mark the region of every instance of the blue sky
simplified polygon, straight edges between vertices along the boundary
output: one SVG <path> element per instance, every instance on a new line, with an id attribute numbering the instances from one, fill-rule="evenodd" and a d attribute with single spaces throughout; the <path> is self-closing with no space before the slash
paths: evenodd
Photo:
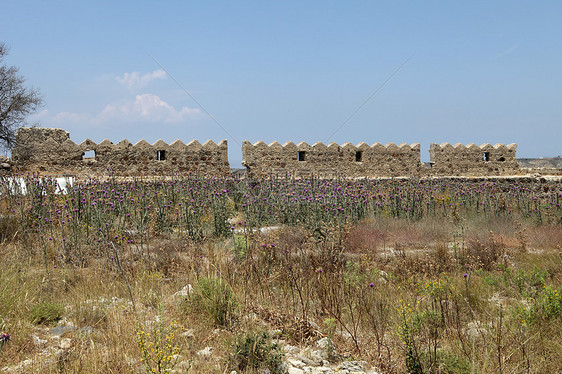
<path id="1" fill-rule="evenodd" d="M 428 160 L 429 143 L 519 143 L 517 157 L 550 157 L 562 154 L 562 3 L 558 1 L 194 1 L 42 1 L 15 0 L 3 2 L 0 26 L 0 41 L 11 47 L 5 63 L 18 66 L 28 85 L 41 89 L 46 104 L 28 122 L 67 129 L 76 143 L 88 138 L 98 142 L 106 138 L 116 143 L 122 139 L 155 141 L 228 139 L 231 167 L 240 167 L 242 140 L 328 142 L 422 143 L 422 160 Z M 330 135 L 395 72 L 391 79 L 329 140 Z"/>

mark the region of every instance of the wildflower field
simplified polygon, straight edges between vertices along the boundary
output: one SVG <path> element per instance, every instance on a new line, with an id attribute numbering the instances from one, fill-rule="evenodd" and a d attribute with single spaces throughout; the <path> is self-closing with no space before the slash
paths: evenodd
<path id="1" fill-rule="evenodd" d="M 0 180 L 0 253 L 3 264 L 0 282 L 0 371 L 28 373 L 164 373 L 285 372 L 283 344 L 301 347 L 312 346 L 321 338 L 329 339 L 324 365 L 350 360 L 363 360 L 378 373 L 562 373 L 562 182 L 521 179 L 313 179 L 243 179 L 188 176 L 151 180 L 115 179 L 74 181 L 62 194 L 54 180 L 23 176 L 25 189 L 6 178 Z"/>

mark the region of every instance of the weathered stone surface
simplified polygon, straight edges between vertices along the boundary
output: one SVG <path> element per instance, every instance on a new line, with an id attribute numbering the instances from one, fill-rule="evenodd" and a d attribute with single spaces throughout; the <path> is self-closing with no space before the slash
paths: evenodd
<path id="1" fill-rule="evenodd" d="M 64 174 L 146 176 L 169 175 L 192 172 L 215 176 L 230 173 L 230 167 L 228 161 L 228 148 L 226 140 L 216 143 L 208 140 L 203 146 L 197 141 L 193 141 L 186 145 L 178 139 L 169 145 L 161 139 L 151 145 L 143 139 L 133 145 L 126 139 L 116 144 L 107 139 L 98 144 L 88 138 L 78 145 L 71 140 L 68 132 L 62 129 L 40 128 L 19 128 L 16 134 L 16 146 L 12 153 L 12 159 L 18 171 L 30 171 L 45 174 Z"/>
<path id="2" fill-rule="evenodd" d="M 299 177 L 312 175 L 320 177 L 373 177 L 418 176 L 421 170 L 420 153 L 420 148 L 419 144 L 408 145 L 404 144 L 397 146 L 393 144 L 382 145 L 378 143 L 369 146 L 365 143 L 360 143 L 356 146 L 350 143 L 346 143 L 341 146 L 335 143 L 331 143 L 327 146 L 320 141 L 311 146 L 304 142 L 297 143 L 289 142 L 282 146 L 277 141 L 267 145 L 262 140 L 253 144 L 245 140 L 242 145 L 243 159 L 242 164 L 247 168 L 250 175 L 257 176 L 284 176 L 289 175 Z"/>
<path id="3" fill-rule="evenodd" d="M 519 166 L 515 157 L 517 144 L 506 145 L 500 144 L 493 145 L 485 144 L 478 146 L 474 144 L 430 144 L 430 168 L 423 167 L 420 160 L 420 145 L 416 143 L 411 145 L 407 144 L 398 145 L 390 143 L 383 145 L 377 142 L 370 146 L 365 143 L 360 143 L 356 146 L 350 143 L 345 143 L 341 146 L 333 142 L 327 146 L 319 141 L 312 146 L 304 142 L 296 144 L 289 142 L 282 146 L 277 141 L 268 145 L 261 141 L 252 144 L 245 140 L 242 145 L 243 157 L 242 163 L 247 169 L 251 176 L 282 176 L 289 175 L 299 177 L 313 175 L 319 177 L 400 177 L 423 176 L 484 176 L 515 175 L 519 173 Z"/>
<path id="4" fill-rule="evenodd" d="M 250 176 L 301 177 L 313 176 L 322 178 L 345 177 L 349 178 L 390 177 L 457 176 L 471 177 L 516 175 L 531 170 L 521 169 L 516 159 L 516 144 L 477 145 L 473 144 L 430 144 L 430 162 L 427 167 L 420 162 L 420 144 L 385 144 L 376 143 L 369 145 L 363 142 L 356 145 L 317 142 L 311 145 L 305 142 L 298 143 L 288 142 L 283 145 L 275 141 L 269 145 L 260 140 L 253 144 L 245 140 L 242 145 L 243 163 Z M 97 144 L 88 138 L 78 145 L 70 139 L 69 133 L 62 129 L 40 128 L 20 128 L 16 135 L 16 146 L 12 153 L 12 161 L 6 158 L 0 158 L 0 169 L 5 173 L 10 169 L 20 172 L 32 172 L 42 174 L 79 174 L 87 176 L 115 175 L 120 176 L 155 176 L 194 172 L 213 176 L 230 174 L 227 140 L 216 143 L 209 139 L 203 144 L 196 140 L 187 143 L 177 140 L 169 144 L 160 139 L 152 145 L 142 139 L 134 145 L 125 139 L 116 144 L 107 139 Z M 546 172 L 556 171 L 557 175 L 562 173 L 559 169 L 549 168 Z"/>
<path id="5" fill-rule="evenodd" d="M 519 166 L 516 159 L 516 144 L 505 145 L 501 144 L 491 145 L 486 143 L 479 146 L 471 143 L 467 145 L 459 144 L 452 145 L 448 143 L 439 144 L 433 143 L 430 146 L 430 174 L 434 175 L 449 176 L 485 176 L 508 175 L 514 175 L 519 173 Z"/>

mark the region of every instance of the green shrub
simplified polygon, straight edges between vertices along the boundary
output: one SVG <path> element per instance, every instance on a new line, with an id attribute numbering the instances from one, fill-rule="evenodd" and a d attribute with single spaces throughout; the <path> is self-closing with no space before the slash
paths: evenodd
<path id="1" fill-rule="evenodd" d="M 231 365 L 241 371 L 247 370 L 268 369 L 272 373 L 283 373 L 282 359 L 283 355 L 279 345 L 271 342 L 270 337 L 264 332 L 248 332 L 238 337 L 233 347 L 233 352 L 230 359 Z"/>
<path id="2" fill-rule="evenodd" d="M 523 322 L 528 324 L 535 323 L 542 321 L 553 320 L 562 317 L 562 286 L 557 289 L 549 285 L 548 286 L 544 286 L 542 291 L 536 299 L 534 300 L 532 305 L 527 309 L 524 308 L 520 309 L 520 316 Z"/>
<path id="3" fill-rule="evenodd" d="M 234 253 L 238 259 L 243 259 L 245 258 L 248 246 L 248 239 L 246 236 L 240 235 L 234 235 L 233 238 Z"/>
<path id="4" fill-rule="evenodd" d="M 422 361 L 424 361 L 428 372 L 431 372 L 447 374 L 467 374 L 471 373 L 471 368 L 470 364 L 465 357 L 461 357 L 451 352 L 449 352 L 443 349 L 438 349 L 436 353 L 436 357 L 434 357 L 428 352 L 424 352 L 422 355 Z"/>
<path id="5" fill-rule="evenodd" d="M 30 315 L 31 322 L 35 324 L 54 324 L 62 318 L 64 314 L 65 310 L 64 305 L 58 303 L 52 302 L 44 302 L 42 303 L 36 304 L 31 308 Z"/>
<path id="6" fill-rule="evenodd" d="M 229 326 L 234 318 L 237 307 L 237 303 L 236 296 L 231 287 L 227 284 L 225 280 L 219 277 L 213 277 L 209 278 L 205 277 L 200 279 L 194 288 L 194 290 L 189 299 L 191 307 L 206 314 L 216 326 Z"/>

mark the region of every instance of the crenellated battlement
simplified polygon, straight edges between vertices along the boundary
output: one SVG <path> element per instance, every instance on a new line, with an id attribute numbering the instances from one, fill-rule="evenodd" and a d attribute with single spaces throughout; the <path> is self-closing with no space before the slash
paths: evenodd
<path id="1" fill-rule="evenodd" d="M 420 172 L 420 145 L 416 143 L 411 145 L 405 144 L 398 145 L 390 143 L 385 145 L 376 142 L 370 146 L 366 143 L 361 143 L 354 145 L 350 143 L 338 144 L 333 142 L 326 145 L 320 141 L 310 145 L 304 141 L 297 144 L 290 141 L 282 145 L 277 142 L 273 142 L 268 145 L 263 141 L 259 141 L 253 144 L 245 140 L 242 145 L 243 160 L 242 165 L 246 167 L 250 175 L 292 175 L 296 176 L 315 175 L 322 177 L 347 176 L 352 177 L 366 177 L 416 175 Z"/>
<path id="2" fill-rule="evenodd" d="M 20 128 L 16 135 L 16 145 L 12 154 L 12 159 L 19 168 L 62 173 L 90 172 L 94 174 L 111 172 L 116 175 L 157 175 L 170 174 L 176 172 L 201 172 L 213 174 L 225 174 L 230 172 L 227 140 L 222 140 L 217 144 L 210 139 L 201 145 L 196 139 L 186 144 L 180 140 L 176 140 L 169 145 L 161 139 L 151 144 L 144 140 L 140 140 L 134 144 L 125 139 L 115 144 L 107 139 L 103 140 L 99 144 L 89 139 L 85 140 L 78 144 L 71 140 L 68 132 L 61 129 L 37 128 Z"/>
<path id="3" fill-rule="evenodd" d="M 430 156 L 431 174 L 438 175 L 473 175 L 477 176 L 492 175 L 512 175 L 518 173 L 519 167 L 516 158 L 516 144 L 497 144 L 493 145 L 486 143 L 479 146 L 472 143 L 465 145 L 458 143 L 454 145 L 447 143 L 438 144 L 432 143 L 430 146 Z"/>
<path id="4" fill-rule="evenodd" d="M 420 144 L 372 143 L 344 144 L 317 142 L 311 145 L 305 142 L 295 143 L 291 141 L 284 144 L 275 141 L 269 144 L 262 141 L 254 142 L 244 141 L 242 145 L 242 163 L 250 176 L 304 177 L 313 176 L 322 178 L 345 177 L 353 178 L 360 177 L 461 176 L 497 176 L 518 175 L 520 171 L 516 158 L 517 144 L 468 144 L 432 143 L 429 150 L 430 156 L 429 167 L 421 163 Z M 125 138 L 116 144 L 106 138 L 98 144 L 90 139 L 77 143 L 70 139 L 70 134 L 66 130 L 49 128 L 20 128 L 16 135 L 16 146 L 13 150 L 11 164 L 16 171 L 27 171 L 52 174 L 74 174 L 93 175 L 108 174 L 128 176 L 154 176 L 178 173 L 195 172 L 211 175 L 225 175 L 230 173 L 227 140 L 222 140 L 218 144 L 210 140 L 202 144 L 195 139 L 186 144 L 178 139 L 169 144 L 160 139 L 152 144 L 143 139 L 133 144 Z M 3 160 L 2 165 L 9 165 Z"/>

